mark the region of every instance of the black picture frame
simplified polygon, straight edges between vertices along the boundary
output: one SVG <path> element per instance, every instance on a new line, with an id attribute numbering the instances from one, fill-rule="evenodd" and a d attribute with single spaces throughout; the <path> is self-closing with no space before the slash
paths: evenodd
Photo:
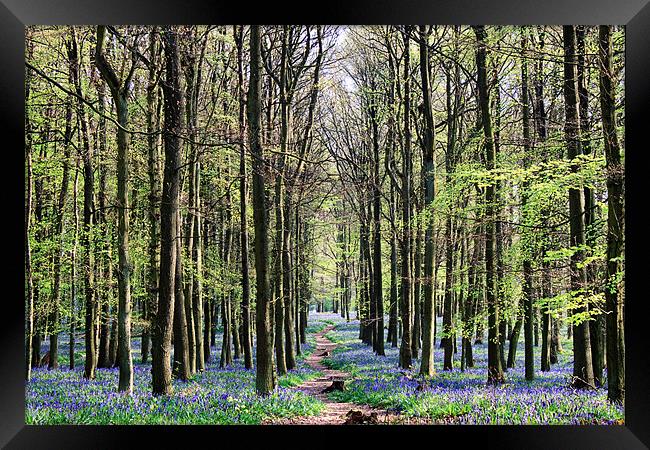
<path id="1" fill-rule="evenodd" d="M 649 448 L 650 444 L 650 396 L 648 386 L 650 372 L 644 346 L 648 343 L 646 298 L 643 289 L 644 256 L 642 214 L 644 209 L 643 172 L 647 145 L 643 145 L 650 101 L 650 7 L 647 0 L 553 0 L 545 2 L 530 0 L 428 0 L 389 1 L 375 0 L 332 2 L 267 2 L 263 3 L 226 1 L 200 2 L 196 0 L 93 1 L 63 0 L 2 0 L 0 7 L 0 75 L 2 147 L 4 189 L 0 190 L 6 213 L 1 221 L 10 226 L 3 238 L 4 259 L 10 270 L 3 270 L 0 299 L 4 311 L 0 334 L 0 446 L 8 448 L 127 448 L 146 441 L 147 447 L 166 447 L 176 440 L 191 445 L 204 438 L 212 446 L 230 445 L 231 439 L 252 443 L 253 432 L 266 445 L 288 443 L 279 435 L 291 433 L 291 440 L 304 448 L 329 442 L 332 447 L 346 443 L 352 438 L 363 440 L 363 445 L 386 444 L 385 433 L 401 435 L 403 444 L 417 445 L 418 439 L 425 438 L 424 445 L 464 446 L 469 443 L 490 448 L 623 449 Z M 632 149 L 626 156 L 626 312 L 626 385 L 625 426 L 482 426 L 356 427 L 154 426 L 25 426 L 24 334 L 24 222 L 24 172 L 23 146 L 24 142 L 24 26 L 34 24 L 68 25 L 105 24 L 240 24 L 260 23 L 269 24 L 313 22 L 332 24 L 507 24 L 516 25 L 547 24 L 626 25 L 626 149 Z M 441 444 L 450 438 L 453 444 Z"/>

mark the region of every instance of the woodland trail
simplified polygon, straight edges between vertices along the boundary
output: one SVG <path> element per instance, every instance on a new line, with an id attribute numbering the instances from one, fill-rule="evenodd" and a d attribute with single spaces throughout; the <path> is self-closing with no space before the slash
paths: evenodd
<path id="1" fill-rule="evenodd" d="M 335 401 L 328 398 L 327 394 L 321 392 L 336 380 L 346 380 L 350 377 L 347 372 L 331 369 L 322 364 L 322 360 L 334 350 L 338 345 L 325 337 L 326 333 L 333 329 L 335 325 L 329 325 L 315 335 L 316 341 L 316 349 L 305 360 L 312 368 L 323 373 L 322 377 L 307 381 L 292 389 L 301 391 L 320 400 L 325 404 L 325 408 L 319 415 L 298 417 L 269 421 L 268 424 L 305 425 L 341 425 L 346 424 L 347 414 L 352 411 L 361 411 L 364 415 L 377 414 L 377 424 L 388 424 L 396 423 L 399 416 L 386 410 L 373 408 L 366 405 L 360 405 Z"/>

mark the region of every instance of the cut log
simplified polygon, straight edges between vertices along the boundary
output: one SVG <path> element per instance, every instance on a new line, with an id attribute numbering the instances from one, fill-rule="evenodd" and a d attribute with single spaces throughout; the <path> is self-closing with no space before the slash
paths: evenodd
<path id="1" fill-rule="evenodd" d="M 345 381 L 343 380 L 333 380 L 332 384 L 320 392 L 323 393 L 327 393 L 335 391 L 342 391 L 346 390 L 344 385 Z"/>
<path id="2" fill-rule="evenodd" d="M 357 410 L 350 410 L 346 415 L 346 421 L 343 423 L 347 425 L 372 424 L 379 424 L 377 412 L 371 412 L 370 414 L 366 414 L 361 411 Z"/>
<path id="3" fill-rule="evenodd" d="M 50 356 L 50 352 L 48 351 L 43 357 L 40 362 L 39 367 L 49 366 Z"/>

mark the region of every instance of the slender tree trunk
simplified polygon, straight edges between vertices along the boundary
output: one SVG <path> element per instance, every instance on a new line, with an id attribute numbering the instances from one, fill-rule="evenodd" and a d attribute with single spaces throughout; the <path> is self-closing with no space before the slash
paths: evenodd
<path id="1" fill-rule="evenodd" d="M 588 95 L 585 62 L 585 38 L 586 26 L 576 26 L 577 59 L 577 69 L 579 113 L 581 137 L 581 150 L 584 155 L 591 155 L 590 133 L 588 115 Z M 595 386 L 599 387 L 603 384 L 604 358 L 604 315 L 598 313 L 588 324 L 590 337 L 591 355 Z M 596 244 L 595 228 L 594 230 L 596 208 L 594 190 L 586 185 L 583 190 L 584 194 L 584 206 L 585 240 L 590 255 Z M 587 289 L 591 291 L 596 281 L 596 275 L 594 265 L 588 265 L 585 270 Z M 592 310 L 596 309 L 594 305 L 588 305 L 588 309 Z"/>
<path id="2" fill-rule="evenodd" d="M 95 52 L 95 63 L 99 70 L 102 77 L 109 87 L 116 106 L 118 123 L 117 138 L 117 187 L 118 243 L 118 343 L 119 374 L 118 391 L 131 393 L 133 389 L 133 369 L 130 345 L 131 337 L 131 291 L 130 280 L 132 267 L 129 258 L 129 203 L 127 186 L 129 165 L 128 158 L 128 143 L 125 129 L 128 124 L 128 93 L 130 82 L 129 77 L 122 83 L 117 77 L 113 69 L 102 53 L 105 29 L 103 25 L 97 28 L 97 42 Z"/>
<path id="3" fill-rule="evenodd" d="M 90 234 L 94 223 L 94 207 L 93 200 L 94 194 L 93 153 L 89 143 L 86 115 L 83 102 L 79 98 L 78 109 L 80 119 L 83 153 L 84 179 L 84 224 L 82 234 L 82 246 L 84 250 L 85 304 L 85 348 L 86 352 L 84 374 L 84 378 L 91 380 L 95 378 L 97 344 L 95 331 L 95 321 L 97 306 L 95 294 L 93 263 L 94 259 L 91 244 Z M 69 58 L 75 61 L 72 65 L 74 82 L 77 94 L 81 96 L 81 83 L 79 77 L 79 63 L 76 37 L 73 30 L 72 41 L 70 50 L 73 55 Z"/>
<path id="4" fill-rule="evenodd" d="M 247 198 L 248 192 L 245 149 L 244 141 L 245 137 L 245 107 L 243 57 L 243 26 L 239 26 L 234 29 L 237 52 L 238 76 L 239 110 L 239 134 L 241 143 L 240 148 L 240 228 L 241 250 L 242 282 L 242 302 L 241 302 L 243 325 L 243 340 L 245 369 L 251 369 L 253 366 L 252 357 L 251 326 L 250 321 L 251 317 L 249 267 L 248 255 L 249 253 L 249 246 L 247 214 Z"/>
<path id="5" fill-rule="evenodd" d="M 486 188 L 486 215 L 487 221 L 485 227 L 485 256 L 486 278 L 486 299 L 488 311 L 488 384 L 498 384 L 504 382 L 504 377 L 499 350 L 499 329 L 498 329 L 500 313 L 496 296 L 494 274 L 495 276 L 495 228 L 494 205 L 495 199 L 494 185 L 490 184 Z M 486 167 L 489 171 L 494 169 L 495 159 L 494 138 L 492 129 L 489 98 L 486 72 L 487 34 L 484 26 L 475 26 L 474 29 L 477 37 L 478 47 L 476 56 L 478 75 L 478 91 L 485 142 L 484 146 L 486 151 Z"/>
<path id="6" fill-rule="evenodd" d="M 542 328 L 541 332 L 542 336 L 541 357 L 540 368 L 543 373 L 551 370 L 551 348 L 552 344 L 551 339 L 551 317 L 549 312 L 546 310 L 542 312 Z M 542 264 L 542 296 L 547 299 L 551 297 L 551 283 L 549 263 L 544 261 Z"/>
<path id="7" fill-rule="evenodd" d="M 160 183 L 159 176 L 160 170 L 158 158 L 158 137 L 152 134 L 157 127 L 154 116 L 156 115 L 156 94 L 157 88 L 155 67 L 157 56 L 157 34 L 154 29 L 150 34 L 149 51 L 151 60 L 147 88 L 147 134 L 148 154 L 149 196 L 148 210 L 149 224 L 149 241 L 148 252 L 149 262 L 147 279 L 148 283 L 148 295 L 145 301 L 145 324 L 142 337 L 141 358 L 143 363 L 148 362 L 150 346 L 152 321 L 155 316 L 158 297 L 159 241 L 159 221 Z"/>
<path id="8" fill-rule="evenodd" d="M 446 263 L 445 270 L 445 287 L 444 300 L 443 323 L 443 333 L 441 338 L 441 342 L 444 349 L 444 354 L 443 369 L 448 371 L 453 370 L 453 350 L 452 327 L 452 302 L 453 280 L 453 254 L 452 231 L 452 226 L 451 215 L 448 213 L 445 223 L 445 259 Z M 451 165 L 448 161 L 447 166 L 447 173 L 450 174 L 452 169 Z M 448 182 L 450 182 L 450 176 L 448 175 Z M 452 158 L 449 154 L 446 158 Z"/>
<path id="9" fill-rule="evenodd" d="M 507 364 L 505 353 L 505 344 L 507 333 L 507 321 L 505 317 L 506 293 L 504 287 L 503 262 L 504 248 L 502 195 L 502 180 L 496 178 L 494 186 L 494 202 L 493 202 L 495 226 L 495 297 L 501 311 L 497 322 L 498 330 L 498 336 L 499 356 L 501 360 L 501 365 L 504 369 Z M 494 110 L 497 112 L 494 114 L 493 143 L 495 155 L 494 162 L 499 160 L 500 147 L 501 113 L 501 91 L 499 79 L 496 67 L 493 70 L 494 100 Z"/>
<path id="10" fill-rule="evenodd" d="M 620 149 L 616 129 L 615 104 L 615 88 L 616 84 L 613 66 L 612 45 L 612 27 L 600 25 L 599 31 L 600 87 L 601 107 L 607 167 L 608 211 L 607 256 L 607 283 L 605 291 L 606 325 L 606 350 L 608 381 L 608 398 L 611 402 L 625 403 L 625 356 L 624 333 L 624 301 L 621 271 L 622 267 L 624 230 L 624 199 L 623 195 L 624 181 L 624 167 L 621 161 Z"/>
<path id="11" fill-rule="evenodd" d="M 398 309 L 397 254 L 397 233 L 395 221 L 396 215 L 396 201 L 395 197 L 396 183 L 391 176 L 390 189 L 389 214 L 390 222 L 390 246 L 391 250 L 390 263 L 390 285 L 389 316 L 388 339 L 391 343 L 391 348 L 396 348 L 398 344 Z M 388 121 L 386 142 L 387 142 L 385 159 L 386 171 L 390 172 L 390 161 L 395 153 L 395 121 L 394 114 L 389 114 Z M 395 72 L 393 57 L 390 51 L 388 57 L 390 77 L 388 99 L 388 104 L 394 108 L 395 88 L 397 76 Z M 387 44 L 390 45 L 390 39 L 387 38 Z"/>
<path id="12" fill-rule="evenodd" d="M 220 362 L 220 369 L 233 365 L 232 350 L 232 340 L 233 318 L 234 314 L 231 295 L 228 289 L 222 293 L 222 315 L 223 331 L 222 348 Z M 224 211 L 225 217 L 222 222 L 222 226 L 224 229 L 224 238 L 222 259 L 226 275 L 230 270 L 230 265 L 233 242 L 232 211 L 231 212 L 232 204 L 230 193 L 228 192 L 225 198 L 225 202 Z"/>
<path id="13" fill-rule="evenodd" d="M 203 290 L 202 281 L 203 273 L 202 262 L 203 246 L 202 223 L 200 215 L 195 218 L 193 232 L 194 245 L 193 246 L 193 257 L 196 274 L 193 278 L 192 301 L 192 309 L 194 328 L 195 360 L 195 367 L 196 371 L 201 372 L 205 370 L 206 360 L 206 352 L 209 357 L 209 350 L 208 341 L 204 340 L 204 336 L 202 328 L 204 311 L 203 308 Z M 196 194 L 196 200 L 197 206 L 200 206 L 200 198 L 199 194 L 200 182 L 200 164 L 197 162 L 194 175 L 196 179 L 195 183 L 197 187 Z M 207 316 L 207 309 L 205 313 Z"/>
<path id="14" fill-rule="evenodd" d="M 421 346 L 421 338 L 422 330 L 421 317 L 422 313 L 421 308 L 422 301 L 421 296 L 422 254 L 422 226 L 421 221 L 419 218 L 415 232 L 416 236 L 414 241 L 413 256 L 414 267 L 413 300 L 413 334 L 411 344 L 412 354 L 413 358 L 418 358 L 418 353 Z"/>
<path id="15" fill-rule="evenodd" d="M 275 332 L 274 336 L 275 344 L 275 355 L 278 375 L 283 375 L 287 372 L 285 352 L 284 327 L 284 306 L 281 269 L 281 242 L 282 240 L 281 233 L 277 233 L 276 227 L 276 244 L 274 247 L 276 260 L 275 264 L 274 283 L 275 299 L 274 304 Z M 276 204 L 276 220 L 278 220 L 278 209 Z"/>
<path id="16" fill-rule="evenodd" d="M 480 247 L 475 241 L 472 257 L 468 269 L 468 287 L 469 291 L 467 295 L 467 305 L 465 309 L 464 326 L 464 348 L 465 364 L 467 368 L 474 367 L 474 363 L 472 343 L 472 338 L 474 334 L 475 320 L 476 322 L 475 310 L 478 300 L 477 296 L 478 280 L 477 268 L 479 263 Z M 480 233 L 480 225 L 476 225 L 475 232 L 478 236 Z M 466 237 L 469 241 L 469 236 Z"/>
<path id="17" fill-rule="evenodd" d="M 392 224 L 391 227 L 391 245 L 390 268 L 391 273 L 390 290 L 389 334 L 392 348 L 396 348 L 398 344 L 398 277 L 397 273 L 398 267 L 397 238 L 397 233 L 394 227 L 395 207 L 395 191 L 394 186 L 391 185 L 391 212 L 390 210 Z"/>
<path id="18" fill-rule="evenodd" d="M 100 330 L 99 337 L 99 346 L 97 360 L 97 368 L 108 368 L 112 367 L 110 359 L 110 331 L 111 311 L 113 274 L 111 254 L 112 250 L 112 240 L 106 212 L 107 194 L 106 180 L 107 176 L 107 162 L 99 163 L 99 210 L 97 216 L 97 220 L 101 225 L 106 238 L 100 242 L 106 256 L 102 258 L 100 266 L 100 275 L 106 282 L 103 292 L 97 292 L 101 301 L 98 309 Z M 106 132 L 106 120 L 103 116 L 106 106 L 106 99 L 105 95 L 106 87 L 103 82 L 99 82 L 97 87 L 98 101 L 98 110 L 101 114 L 98 120 L 98 160 L 107 159 L 106 146 L 107 139 Z"/>
<path id="19" fill-rule="evenodd" d="M 73 247 L 71 253 L 71 292 L 70 319 L 69 342 L 69 369 L 72 370 L 75 368 L 75 349 L 76 343 L 77 307 L 76 299 L 77 293 L 77 277 L 76 268 L 79 220 L 78 197 L 78 182 L 79 172 L 78 159 L 76 159 L 75 175 L 73 187 L 73 200 L 74 222 Z"/>
<path id="20" fill-rule="evenodd" d="M 563 26 L 564 54 L 564 76 L 565 120 L 565 132 L 567 144 L 568 157 L 572 162 L 581 152 L 576 71 L 576 42 L 574 26 Z M 576 248 L 570 259 L 571 285 L 571 290 L 576 293 L 585 287 L 585 276 L 584 269 L 579 266 L 584 258 L 584 250 L 579 249 L 585 245 L 583 198 L 579 189 L 569 188 L 570 246 Z M 574 350 L 573 385 L 577 388 L 586 388 L 594 385 L 594 379 L 588 322 L 572 325 Z M 575 309 L 576 313 L 586 312 L 586 306 L 581 306 Z M 577 166 L 573 165 L 572 171 L 577 171 Z"/>
<path id="21" fill-rule="evenodd" d="M 385 356 L 384 345 L 384 325 L 383 288 L 381 256 L 381 201 L 380 190 L 381 186 L 380 171 L 379 140 L 377 109 L 377 105 L 372 101 L 370 111 L 372 126 L 373 164 L 372 184 L 373 220 L 373 291 L 374 297 L 372 300 L 375 306 L 374 310 L 375 314 L 376 322 L 374 323 L 375 335 L 373 342 L 373 347 L 376 354 L 381 356 Z"/>
<path id="22" fill-rule="evenodd" d="M 517 308 L 520 310 L 517 314 L 517 318 L 515 323 L 512 329 L 509 339 L 509 344 L 508 355 L 506 364 L 506 368 L 510 369 L 515 367 L 516 355 L 518 344 L 522 326 L 522 318 L 524 322 L 526 320 L 525 316 L 526 312 L 525 310 L 526 306 L 524 304 L 523 308 Z M 523 302 L 527 301 L 524 297 Z M 532 341 L 531 344 L 532 347 Z"/>
<path id="23" fill-rule="evenodd" d="M 207 296 L 203 306 L 204 314 L 203 344 L 203 352 L 204 362 L 206 366 L 211 360 L 211 349 L 212 341 L 211 343 L 213 328 L 213 309 L 212 302 L 209 296 Z"/>
<path id="24" fill-rule="evenodd" d="M 409 369 L 412 363 L 411 340 L 411 273 L 410 269 L 411 241 L 411 228 L 410 224 L 411 218 L 411 201 L 410 197 L 411 191 L 411 170 L 412 158 L 411 154 L 410 105 L 410 58 L 409 51 L 411 26 L 406 26 L 404 37 L 405 50 L 404 55 L 404 123 L 403 172 L 401 189 L 402 197 L 402 232 L 401 253 L 402 262 L 401 303 L 400 308 L 403 329 L 400 350 L 399 367 Z"/>
<path id="25" fill-rule="evenodd" d="M 522 289 L 524 296 L 523 300 L 524 304 L 524 329 L 525 351 L 525 379 L 530 382 L 535 378 L 534 362 L 533 339 L 533 288 L 532 265 L 531 256 L 526 253 L 523 262 L 523 282 Z M 528 58 L 526 34 L 522 30 L 522 60 L 521 77 L 522 85 L 521 90 L 524 149 L 525 155 L 525 166 L 529 167 L 531 147 L 531 142 L 529 116 L 528 73 L 527 56 Z M 522 199 L 522 209 L 526 215 L 526 206 L 528 194 L 528 182 L 523 186 Z M 510 345 L 513 346 L 512 339 Z M 513 366 L 514 368 L 514 356 L 513 358 Z"/>
<path id="26" fill-rule="evenodd" d="M 191 375 L 189 353 L 189 344 L 185 299 L 183 288 L 182 244 L 181 241 L 181 220 L 180 213 L 177 209 L 175 241 L 176 248 L 176 252 L 174 276 L 175 280 L 174 282 L 173 333 L 174 337 L 173 342 L 174 347 L 173 358 L 173 376 L 183 381 L 188 381 Z"/>
<path id="27" fill-rule="evenodd" d="M 292 272 L 291 255 L 291 239 L 292 217 L 290 209 L 291 199 L 287 190 L 285 188 L 284 193 L 285 197 L 283 218 L 284 222 L 282 229 L 283 233 L 282 240 L 282 280 L 284 304 L 284 322 L 285 344 L 285 354 L 287 370 L 292 370 L 296 368 L 295 351 L 294 344 L 295 340 L 294 319 L 294 311 L 293 304 L 295 300 L 291 287 L 291 276 Z"/>
<path id="28" fill-rule="evenodd" d="M 27 284 L 25 327 L 26 340 L 25 345 L 25 378 L 27 382 L 31 379 L 32 359 L 32 349 L 34 334 L 34 287 L 32 269 L 30 235 L 31 229 L 33 182 L 34 177 L 32 163 L 32 127 L 29 101 L 31 90 L 32 73 L 28 70 L 25 75 L 25 147 L 26 169 L 25 222 L 25 273 Z M 26 27 L 26 59 L 31 61 L 33 57 L 34 44 L 31 39 L 32 32 L 30 27 Z"/>
<path id="29" fill-rule="evenodd" d="M 552 318 L 547 308 L 542 313 L 542 339 L 541 360 L 540 367 L 541 371 L 550 371 L 551 362 L 557 362 L 556 345 L 560 342 L 552 337 L 558 334 L 553 335 L 553 330 L 557 328 L 552 324 L 557 320 Z M 541 59 L 537 63 L 535 78 L 535 109 L 534 107 L 536 129 L 539 142 L 544 143 L 547 134 L 546 129 L 546 115 L 543 91 L 543 63 Z M 552 276 L 549 261 L 542 261 L 542 294 L 544 298 L 551 298 L 552 294 Z M 538 38 L 539 44 L 538 49 L 542 54 L 544 51 L 544 31 L 542 26 L 538 34 Z M 549 213 L 547 208 L 543 208 L 541 215 L 544 220 L 547 220 Z M 543 248 L 544 255 L 547 249 Z"/>
<path id="30" fill-rule="evenodd" d="M 48 369 L 54 369 L 58 368 L 58 344 L 60 313 L 61 283 L 61 261 L 63 252 L 64 222 L 63 218 L 67 197 L 69 181 L 69 162 L 71 150 L 72 118 L 72 99 L 70 95 L 66 102 L 66 121 L 64 135 L 63 171 L 61 188 L 59 193 L 57 210 L 54 221 L 55 232 L 58 239 L 58 250 L 55 252 L 52 264 L 54 269 L 53 304 L 53 309 L 51 317 L 52 329 L 50 333 L 50 346 L 49 350 L 50 354 Z M 69 83 L 74 84 L 73 74 L 76 61 L 76 52 L 68 52 L 70 69 L 69 72 Z"/>

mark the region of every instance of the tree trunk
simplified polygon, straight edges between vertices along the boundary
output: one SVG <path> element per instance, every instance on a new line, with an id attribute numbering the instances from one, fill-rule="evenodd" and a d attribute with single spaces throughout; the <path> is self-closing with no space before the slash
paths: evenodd
<path id="1" fill-rule="evenodd" d="M 149 260 L 147 279 L 148 284 L 147 295 L 145 302 L 145 325 L 143 329 L 141 357 L 143 363 L 148 362 L 151 337 L 152 320 L 155 316 L 158 297 L 159 241 L 159 221 L 160 183 L 159 176 L 160 170 L 158 156 L 158 137 L 153 134 L 157 124 L 158 120 L 155 121 L 157 97 L 156 93 L 157 87 L 156 79 L 157 39 L 158 34 L 153 29 L 150 37 L 149 50 L 151 61 L 149 72 L 147 88 L 147 132 L 148 160 L 147 158 L 150 191 L 148 200 L 149 236 L 148 256 Z"/>
<path id="2" fill-rule="evenodd" d="M 421 284 L 422 260 L 422 239 L 423 241 L 421 220 L 418 218 L 418 223 L 415 231 L 416 237 L 414 241 L 413 254 L 414 269 L 413 298 L 413 325 L 411 345 L 412 355 L 413 358 L 418 358 L 418 353 L 421 346 L 421 336 L 422 332 L 421 319 L 422 312 L 421 309 Z"/>
<path id="3" fill-rule="evenodd" d="M 222 294 L 222 312 L 223 334 L 221 355 L 220 362 L 220 369 L 233 365 L 232 349 L 233 339 L 233 317 L 234 315 L 231 294 L 228 288 Z M 229 273 L 233 243 L 232 210 L 232 204 L 230 192 L 228 191 L 225 197 L 224 213 L 226 217 L 222 219 L 222 227 L 224 230 L 224 236 L 222 260 L 225 268 L 224 277 Z M 227 177 L 230 171 L 228 168 Z"/>
<path id="4" fill-rule="evenodd" d="M 31 92 L 31 87 L 32 73 L 28 70 L 25 75 L 25 152 L 27 177 L 26 182 L 25 209 L 25 273 L 27 284 L 25 327 L 26 340 L 25 345 L 25 378 L 27 382 L 31 379 L 32 359 L 32 349 L 34 333 L 34 289 L 31 256 L 30 232 L 32 212 L 32 201 L 33 179 L 34 177 L 32 165 L 32 127 L 30 115 L 29 100 Z M 32 61 L 34 46 L 31 37 L 31 28 L 26 27 L 26 59 Z"/>
<path id="5" fill-rule="evenodd" d="M 588 115 L 588 94 L 585 67 L 585 26 L 576 26 L 578 94 L 579 98 L 579 112 L 581 136 L 581 148 L 584 155 L 591 155 L 590 133 Z M 599 387 L 603 384 L 604 358 L 604 316 L 599 313 L 589 323 L 591 354 L 595 386 Z M 594 191 L 591 187 L 584 186 L 584 206 L 585 240 L 590 255 L 596 245 L 596 230 L 594 230 L 596 210 Z M 588 265 L 585 269 L 587 288 L 591 291 L 596 279 L 595 267 Z M 588 309 L 597 311 L 594 305 L 588 305 Z"/>
<path id="6" fill-rule="evenodd" d="M 621 161 L 620 149 L 616 129 L 615 102 L 615 78 L 612 58 L 612 26 L 599 26 L 600 87 L 601 107 L 607 167 L 608 213 L 607 256 L 607 283 L 605 291 L 606 325 L 606 350 L 608 381 L 608 399 L 612 402 L 624 404 L 625 398 L 625 356 L 624 333 L 624 298 L 622 290 L 622 268 L 624 229 L 623 191 L 624 187 L 624 167 Z"/>
<path id="7" fill-rule="evenodd" d="M 249 263 L 248 259 L 249 247 L 247 212 L 247 201 L 248 191 L 245 150 L 245 104 L 243 58 L 243 26 L 234 26 L 233 31 L 237 48 L 238 84 L 239 106 L 239 113 L 238 117 L 240 145 L 240 227 L 242 279 L 242 297 L 241 306 L 242 310 L 243 344 L 245 369 L 253 368 L 250 316 L 250 296 Z"/>
<path id="8" fill-rule="evenodd" d="M 411 244 L 411 228 L 410 224 L 411 218 L 411 201 L 410 197 L 411 191 L 411 170 L 412 158 L 411 154 L 410 105 L 410 59 L 409 52 L 411 27 L 407 25 L 403 36 L 405 45 L 404 58 L 404 135 L 402 181 L 401 189 L 402 199 L 402 218 L 403 226 L 401 243 L 402 275 L 400 303 L 402 327 L 402 334 L 399 363 L 400 368 L 409 369 L 412 363 L 411 340 L 411 270 L 410 266 Z"/>
<path id="9" fill-rule="evenodd" d="M 248 137 L 250 150 L 253 157 L 253 200 L 255 238 L 254 242 L 256 275 L 256 361 L 257 365 L 256 374 L 256 393 L 261 396 L 267 396 L 275 389 L 276 383 L 273 358 L 273 343 L 269 296 L 270 292 L 269 279 L 268 242 L 267 227 L 268 229 L 267 202 L 265 191 L 265 162 L 261 144 L 261 83 L 260 72 L 261 66 L 260 43 L 260 29 L 259 25 L 252 25 L 250 32 L 250 78 L 248 94 Z"/>
<path id="10" fill-rule="evenodd" d="M 374 297 L 372 300 L 375 306 L 374 310 L 376 322 L 374 323 L 375 337 L 373 341 L 373 347 L 376 354 L 381 356 L 385 356 L 384 343 L 384 325 L 383 288 L 381 256 L 381 201 L 380 190 L 381 186 L 380 171 L 379 138 L 377 110 L 377 105 L 372 101 L 370 111 L 372 126 L 373 166 L 372 183 L 373 189 L 372 193 L 373 213 L 373 291 Z"/>
<path id="11" fill-rule="evenodd" d="M 128 93 L 130 81 L 130 76 L 122 83 L 117 77 L 113 69 L 104 56 L 102 52 L 105 30 L 105 26 L 98 26 L 97 31 L 97 42 L 95 52 L 95 63 L 99 70 L 102 77 L 109 87 L 116 106 L 118 123 L 117 138 L 117 187 L 118 243 L 118 343 L 119 374 L 118 391 L 131 393 L 133 389 L 133 373 L 132 358 L 130 346 L 131 336 L 131 288 L 130 284 L 131 266 L 129 259 L 129 204 L 127 187 L 129 166 L 128 157 L 128 144 L 126 132 L 128 121 Z"/>
<path id="12" fill-rule="evenodd" d="M 164 123 L 163 136 L 165 159 L 160 217 L 161 221 L 160 268 L 158 305 L 152 335 L 152 391 L 154 395 L 170 395 L 172 391 L 172 374 L 170 364 L 170 352 L 175 302 L 176 263 L 177 253 L 177 244 L 176 239 L 179 204 L 180 178 L 180 159 L 181 149 L 178 137 L 181 131 L 181 104 L 182 100 L 180 88 L 179 59 L 177 41 L 177 30 L 172 27 L 165 27 L 163 33 L 163 41 L 166 59 L 165 70 L 166 81 L 163 85 L 164 97 Z"/>
<path id="13" fill-rule="evenodd" d="M 69 163 L 71 148 L 72 120 L 72 99 L 70 95 L 66 101 L 64 141 L 63 170 L 61 187 L 58 199 L 57 211 L 54 220 L 54 227 L 56 235 L 58 239 L 58 250 L 55 252 L 52 264 L 54 269 L 53 304 L 53 309 L 50 321 L 52 325 L 52 329 L 50 333 L 50 345 L 49 349 L 50 355 L 48 369 L 54 369 L 58 368 L 58 342 L 60 315 L 61 281 L 61 262 L 63 250 L 64 224 L 63 216 L 66 203 L 69 181 Z M 69 63 L 69 80 L 70 84 L 74 84 L 73 74 L 76 61 L 76 48 L 74 52 L 68 51 Z"/>
<path id="14" fill-rule="evenodd" d="M 95 294 L 93 262 L 94 254 L 91 244 L 90 235 L 94 222 L 94 206 L 93 202 L 94 192 L 93 155 L 89 142 L 86 116 L 83 102 L 79 98 L 78 105 L 78 112 L 80 116 L 81 132 L 83 151 L 84 181 L 84 225 L 82 233 L 82 245 L 85 254 L 84 263 L 85 291 L 85 348 L 86 352 L 84 374 L 84 378 L 91 380 L 95 378 L 97 344 L 95 331 L 95 321 L 97 306 Z M 76 36 L 73 31 L 71 51 L 74 55 L 70 59 L 74 60 L 73 69 L 73 76 L 77 94 L 81 96 L 81 83 L 79 77 L 79 65 Z"/>
<path id="15" fill-rule="evenodd" d="M 532 266 L 531 255 L 526 252 L 523 262 L 523 285 L 522 285 L 524 308 L 524 330 L 525 352 L 525 380 L 532 381 L 535 375 L 534 366 L 533 331 L 533 285 Z M 529 167 L 531 144 L 529 116 L 528 103 L 529 105 L 528 88 L 527 41 L 525 33 L 522 30 L 522 60 L 521 77 L 522 85 L 521 89 L 522 107 L 523 132 L 525 159 L 525 167 Z M 528 183 L 525 183 L 522 194 L 522 209 L 527 216 L 526 206 L 528 194 Z M 513 358 L 513 366 L 514 368 L 514 356 Z M 513 345 L 512 339 L 510 345 Z"/>
<path id="16" fill-rule="evenodd" d="M 101 304 L 99 349 L 98 353 L 97 366 L 101 368 L 108 368 L 112 367 L 110 359 L 110 322 L 112 295 L 113 272 L 112 257 L 112 241 L 106 216 L 106 209 L 107 189 L 106 184 L 107 172 L 106 163 L 100 165 L 100 172 L 99 189 L 101 193 L 99 196 L 99 213 L 97 219 L 105 228 L 106 238 L 101 244 L 105 252 L 105 256 L 102 261 L 101 270 L 101 275 L 106 281 L 106 286 L 100 296 L 102 300 Z M 101 115 L 98 120 L 98 127 L 99 159 L 106 158 L 106 119 Z M 98 93 L 98 109 L 101 114 L 104 114 L 106 102 L 105 97 L 105 84 L 100 82 L 97 89 Z"/>
<path id="17" fill-rule="evenodd" d="M 445 282 L 444 304 L 443 317 L 443 331 L 441 339 L 441 343 L 444 349 L 444 354 L 443 369 L 448 371 L 453 370 L 453 351 L 452 328 L 452 302 L 453 280 L 453 254 L 452 231 L 452 226 L 451 215 L 448 213 L 445 223 Z M 447 163 L 448 182 L 450 182 L 451 164 Z M 452 157 L 448 154 L 447 158 Z"/>
<path id="18" fill-rule="evenodd" d="M 181 239 L 181 222 L 180 213 L 177 209 L 176 230 L 174 240 L 176 254 L 174 276 L 175 280 L 174 285 L 173 330 L 173 343 L 174 347 L 173 358 L 173 376 L 183 381 L 188 381 L 191 375 L 189 353 L 189 344 L 185 299 L 183 288 L 182 246 Z"/>
<path id="19" fill-rule="evenodd" d="M 564 87 L 565 109 L 565 133 L 567 144 L 568 157 L 571 161 L 581 154 L 581 149 L 577 92 L 576 67 L 576 50 L 575 27 L 563 25 L 564 55 Z M 570 235 L 570 246 L 576 248 L 570 259 L 571 289 L 575 294 L 585 287 L 585 276 L 584 269 L 579 267 L 584 257 L 584 251 L 580 248 L 585 245 L 582 192 L 578 189 L 570 188 L 569 193 Z M 588 322 L 583 322 L 579 324 L 573 324 L 574 363 L 573 368 L 573 385 L 577 388 L 586 388 L 594 385 L 594 380 Z M 586 306 L 580 306 L 574 311 L 577 313 L 586 312 Z M 572 171 L 577 171 L 577 167 L 573 164 Z"/>
<path id="20" fill-rule="evenodd" d="M 499 332 L 498 328 L 500 312 L 496 297 L 494 276 L 495 272 L 495 227 L 494 206 L 495 198 L 494 185 L 490 184 L 486 188 L 486 214 L 487 222 L 485 226 L 485 256 L 486 278 L 486 299 L 488 311 L 488 384 L 495 384 L 504 383 L 503 369 L 499 352 Z M 474 29 L 477 37 L 478 47 L 476 54 L 478 77 L 478 91 L 485 142 L 486 158 L 486 169 L 493 170 L 495 162 L 494 138 L 492 129 L 486 71 L 486 46 L 487 34 L 484 26 L 475 26 Z"/>
<path id="21" fill-rule="evenodd" d="M 79 172 L 78 159 L 76 159 L 75 175 L 73 187 L 73 200 L 74 222 L 73 247 L 71 253 L 71 291 L 70 318 L 69 341 L 69 369 L 73 370 L 75 366 L 76 327 L 77 323 L 76 311 L 77 307 L 76 299 L 77 293 L 77 276 L 76 267 L 79 220 L 78 197 L 78 180 Z"/>
<path id="22" fill-rule="evenodd" d="M 290 241 L 291 237 L 292 219 L 290 208 L 291 199 L 287 190 L 285 188 L 284 193 L 285 198 L 284 205 L 283 221 L 282 252 L 281 258 L 282 262 L 282 280 L 284 304 L 284 318 L 285 350 L 286 366 L 287 370 L 292 370 L 296 368 L 295 351 L 294 345 L 295 339 L 293 302 L 295 301 L 291 286 L 291 275 L 292 271 Z"/>

